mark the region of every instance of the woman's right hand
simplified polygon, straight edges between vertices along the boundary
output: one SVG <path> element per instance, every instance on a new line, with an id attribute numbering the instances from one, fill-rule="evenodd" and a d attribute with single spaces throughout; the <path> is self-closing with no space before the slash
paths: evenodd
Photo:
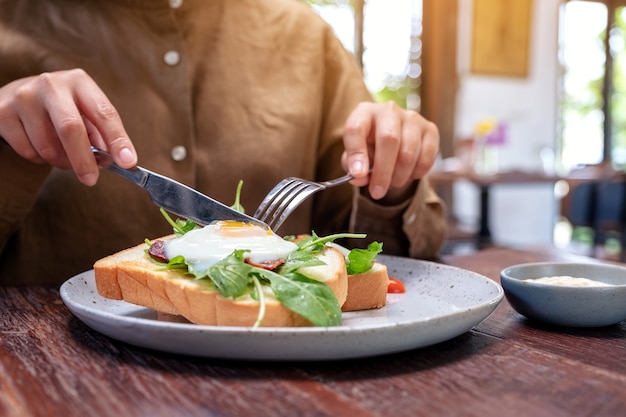
<path id="1" fill-rule="evenodd" d="M 125 130 L 119 114 L 103 92 L 89 75 L 81 69 L 68 70 L 46 73 L 14 81 L 0 88 L 0 135 L 20 156 L 34 163 L 46 163 L 61 169 L 72 169 L 82 183 L 92 186 L 97 182 L 99 169 L 91 149 L 91 144 L 109 151 L 117 164 L 125 168 L 129 168 L 137 164 L 137 156 L 133 145 Z"/>

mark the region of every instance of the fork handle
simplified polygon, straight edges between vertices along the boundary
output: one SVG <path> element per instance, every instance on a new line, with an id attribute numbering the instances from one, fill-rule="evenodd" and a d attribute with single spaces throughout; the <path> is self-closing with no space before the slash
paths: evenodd
<path id="1" fill-rule="evenodd" d="M 350 181 L 354 179 L 354 178 L 351 174 L 347 174 L 343 176 L 335 179 L 319 183 L 321 184 L 325 187 L 331 187 L 340 185 Z"/>
<path id="2" fill-rule="evenodd" d="M 320 183 L 321 184 L 325 187 L 332 187 L 343 184 L 352 180 L 355 179 L 350 173 L 338 178 Z M 374 171 L 371 167 L 368 172 L 368 174 L 370 174 Z"/>

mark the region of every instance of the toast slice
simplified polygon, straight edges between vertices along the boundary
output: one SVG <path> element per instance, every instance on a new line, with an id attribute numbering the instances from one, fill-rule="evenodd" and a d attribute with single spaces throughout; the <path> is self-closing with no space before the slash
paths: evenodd
<path id="1" fill-rule="evenodd" d="M 386 265 L 375 262 L 371 269 L 363 273 L 348 275 L 348 292 L 345 303 L 341 307 L 343 312 L 381 308 L 385 306 L 389 283 L 389 278 Z M 329 244 L 339 250 L 346 258 L 349 256 L 350 250 L 336 243 Z"/>
<path id="2" fill-rule="evenodd" d="M 260 304 L 247 295 L 233 300 L 222 296 L 217 292 L 209 280 L 198 280 L 179 271 L 159 269 L 145 252 L 149 246 L 145 244 L 141 244 L 101 259 L 94 264 L 94 270 L 97 290 L 101 296 L 147 307 L 168 315 L 181 315 L 192 323 L 208 325 L 229 326 L 252 326 L 257 320 Z M 347 297 L 348 285 L 344 256 L 334 248 L 327 247 L 319 257 L 326 265 L 302 268 L 298 271 L 310 278 L 326 283 L 334 293 L 340 306 L 344 303 Z M 288 309 L 277 300 L 270 288 L 264 288 L 265 302 L 265 313 L 261 326 L 272 327 L 291 327 L 312 325 L 308 320 Z M 169 236 L 160 240 L 174 237 Z"/>
<path id="3" fill-rule="evenodd" d="M 387 268 L 384 264 L 378 263 L 374 263 L 371 269 L 365 273 L 348 275 L 348 292 L 346 300 L 341 308 L 343 312 L 380 308 L 385 306 L 388 290 L 389 280 Z"/>

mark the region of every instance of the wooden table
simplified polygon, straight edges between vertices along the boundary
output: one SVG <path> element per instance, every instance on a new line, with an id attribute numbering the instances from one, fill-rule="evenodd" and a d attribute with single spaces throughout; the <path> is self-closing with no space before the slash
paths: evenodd
<path id="1" fill-rule="evenodd" d="M 592 329 L 550 328 L 532 324 L 513 311 L 505 299 L 490 318 L 470 331 L 452 340 L 430 347 L 382 357 L 323 363 L 259 363 L 190 358 L 140 349 L 109 339 L 88 328 L 72 315 L 62 302 L 56 289 L 42 287 L 0 288 L 1 323 L 0 330 L 0 416 L 234 416 L 330 416 L 334 417 L 381 416 L 535 416 L 601 416 L 616 417 L 626 415 L 626 322 L 606 328 Z M 475 271 L 497 280 L 501 269 L 515 263 L 546 260 L 573 260 L 581 258 L 548 250 L 534 252 L 492 248 L 470 255 L 446 256 L 443 263 Z"/>

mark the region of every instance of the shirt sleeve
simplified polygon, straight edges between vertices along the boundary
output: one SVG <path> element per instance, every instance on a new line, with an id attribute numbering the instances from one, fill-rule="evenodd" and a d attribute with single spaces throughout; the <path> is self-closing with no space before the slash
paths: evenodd
<path id="1" fill-rule="evenodd" d="M 17 231 L 35 203 L 41 187 L 51 170 L 50 165 L 38 165 L 27 161 L 14 152 L 4 141 L 0 141 L 0 178 L 6 179 L 11 177 L 10 181 L 0 181 L 0 251 L 1 253 L 11 236 Z"/>
<path id="2" fill-rule="evenodd" d="M 445 206 L 430 185 L 427 177 L 421 179 L 414 195 L 410 198 L 399 204 L 391 206 L 382 205 L 364 196 L 355 188 L 352 211 L 350 221 L 350 232 L 357 232 L 367 230 L 368 235 L 367 242 L 376 241 L 383 242 L 384 253 L 423 259 L 432 259 L 436 257 L 443 245 L 446 231 L 445 212 Z M 359 246 L 364 246 L 363 243 L 351 242 Z"/>

